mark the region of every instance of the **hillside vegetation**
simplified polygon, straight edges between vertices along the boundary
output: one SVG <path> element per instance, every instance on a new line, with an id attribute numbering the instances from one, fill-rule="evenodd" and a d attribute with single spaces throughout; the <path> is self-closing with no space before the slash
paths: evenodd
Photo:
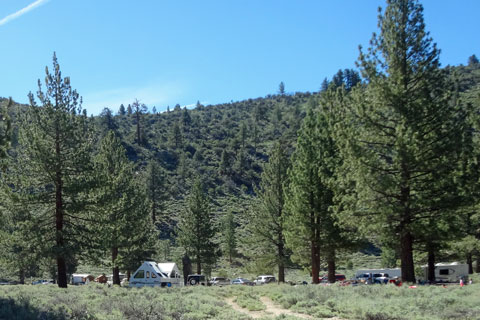
<path id="1" fill-rule="evenodd" d="M 440 68 L 438 50 L 424 29 L 422 10 L 417 1 L 390 1 L 379 23 L 382 27 L 368 51 L 362 51 L 358 60 L 359 71 L 345 68 L 321 84 L 318 93 L 287 93 L 282 81 L 277 93 L 266 97 L 206 106 L 199 103 L 192 110 L 178 106 L 160 113 L 136 100 L 130 104 L 105 108 L 99 116 L 88 116 L 68 77 L 63 77 L 55 53 L 52 70 L 47 69 L 45 83 L 36 96 L 29 94 L 30 105 L 15 104 L 2 97 L 1 147 L 2 181 L 0 212 L 0 276 L 25 282 L 27 278 L 48 276 L 56 279 L 61 287 L 67 287 L 67 275 L 77 270 L 112 270 L 117 284 L 119 271 L 133 272 L 144 259 L 172 260 L 182 265 L 188 273 L 194 271 L 232 276 L 241 274 L 276 273 L 280 281 L 285 281 L 285 268 L 302 269 L 317 283 L 319 273 L 326 269 L 330 282 L 335 282 L 335 270 L 365 266 L 373 261 L 387 267 L 401 266 L 404 280 L 414 282 L 419 265 L 454 259 L 467 262 L 471 267 L 480 260 L 480 216 L 478 212 L 480 144 L 479 136 L 480 84 L 480 63 L 473 54 L 465 65 Z M 401 21 L 408 36 L 397 30 Z"/>

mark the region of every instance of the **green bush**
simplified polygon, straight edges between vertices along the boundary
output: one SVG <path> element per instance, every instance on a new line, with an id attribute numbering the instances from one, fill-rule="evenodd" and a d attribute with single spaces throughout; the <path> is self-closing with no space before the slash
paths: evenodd
<path id="1" fill-rule="evenodd" d="M 61 289 L 52 285 L 32 285 L 0 286 L 0 319 L 27 320 L 41 319 L 58 320 L 83 319 L 81 320 L 158 319 L 173 320 L 214 319 L 237 320 L 250 319 L 247 315 L 234 310 L 224 301 L 228 297 L 235 297 L 238 304 L 247 310 L 264 310 L 265 306 L 259 300 L 263 296 L 271 298 L 275 303 L 294 312 L 308 314 L 316 318 L 338 317 L 344 319 L 387 320 L 415 319 L 422 320 L 471 319 L 480 319 L 480 284 L 467 285 L 463 288 L 457 285 L 443 286 L 420 286 L 414 289 L 389 285 L 365 285 L 353 287 L 310 285 L 305 286 L 269 285 L 252 287 L 240 286 L 168 288 L 122 288 L 91 284 L 86 286 Z M 276 319 L 294 319 L 289 316 L 281 316 Z"/>

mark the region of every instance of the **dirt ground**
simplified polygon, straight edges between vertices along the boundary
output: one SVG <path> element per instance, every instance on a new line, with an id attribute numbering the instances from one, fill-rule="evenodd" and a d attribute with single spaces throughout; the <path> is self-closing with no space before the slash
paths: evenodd
<path id="1" fill-rule="evenodd" d="M 265 305 L 266 309 L 262 311 L 250 311 L 247 309 L 241 307 L 234 302 L 235 298 L 229 298 L 225 300 L 233 309 L 237 311 L 245 314 L 249 316 L 254 319 L 263 318 L 276 317 L 282 315 L 294 316 L 300 319 L 314 319 L 314 317 L 305 314 L 297 313 L 287 309 L 285 309 L 278 305 L 273 302 L 270 298 L 266 297 L 261 297 L 260 300 Z M 329 318 L 329 320 L 340 320 L 342 319 L 336 318 Z"/>

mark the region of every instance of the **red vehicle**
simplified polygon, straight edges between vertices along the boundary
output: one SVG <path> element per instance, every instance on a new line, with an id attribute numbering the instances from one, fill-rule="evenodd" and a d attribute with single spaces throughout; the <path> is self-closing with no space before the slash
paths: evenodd
<path id="1" fill-rule="evenodd" d="M 335 281 L 337 282 L 341 281 L 345 281 L 346 279 L 345 275 L 341 274 L 335 274 Z M 327 283 L 328 281 L 328 275 L 326 275 L 320 278 L 319 279 L 321 283 Z"/>

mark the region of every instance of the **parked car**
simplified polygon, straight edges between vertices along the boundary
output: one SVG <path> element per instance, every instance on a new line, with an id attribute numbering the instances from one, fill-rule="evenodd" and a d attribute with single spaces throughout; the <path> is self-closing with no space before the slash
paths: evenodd
<path id="1" fill-rule="evenodd" d="M 361 273 L 363 274 L 358 274 L 355 279 L 362 283 L 368 284 L 372 284 L 373 282 L 373 274 L 371 273 Z"/>
<path id="2" fill-rule="evenodd" d="M 254 280 L 255 285 L 261 285 L 269 283 L 274 283 L 276 282 L 276 278 L 272 275 L 259 275 L 255 281 Z"/>
<path id="3" fill-rule="evenodd" d="M 345 281 L 346 279 L 345 275 L 341 274 L 335 274 L 335 281 L 337 282 L 341 281 Z M 328 275 L 326 275 L 322 277 L 321 276 L 320 281 L 322 283 L 327 283 L 328 281 Z"/>
<path id="4" fill-rule="evenodd" d="M 50 279 L 49 280 L 45 279 L 41 279 L 43 280 L 37 280 L 32 282 L 32 285 L 45 284 L 54 284 L 54 280 Z"/>
<path id="5" fill-rule="evenodd" d="M 374 273 L 373 276 L 373 282 L 377 284 L 386 284 L 388 283 L 390 278 L 388 273 Z"/>
<path id="6" fill-rule="evenodd" d="M 209 285 L 213 286 L 217 286 L 228 285 L 230 284 L 230 280 L 228 278 L 222 277 L 214 277 L 209 281 Z"/>
<path id="7" fill-rule="evenodd" d="M 192 285 L 204 285 L 206 286 L 208 284 L 205 276 L 204 275 L 192 274 L 193 275 L 188 275 L 187 280 L 187 284 Z"/>
<path id="8" fill-rule="evenodd" d="M 238 278 L 233 280 L 232 280 L 231 284 L 234 285 L 250 285 L 251 287 L 255 283 L 247 279 L 242 278 Z"/>

